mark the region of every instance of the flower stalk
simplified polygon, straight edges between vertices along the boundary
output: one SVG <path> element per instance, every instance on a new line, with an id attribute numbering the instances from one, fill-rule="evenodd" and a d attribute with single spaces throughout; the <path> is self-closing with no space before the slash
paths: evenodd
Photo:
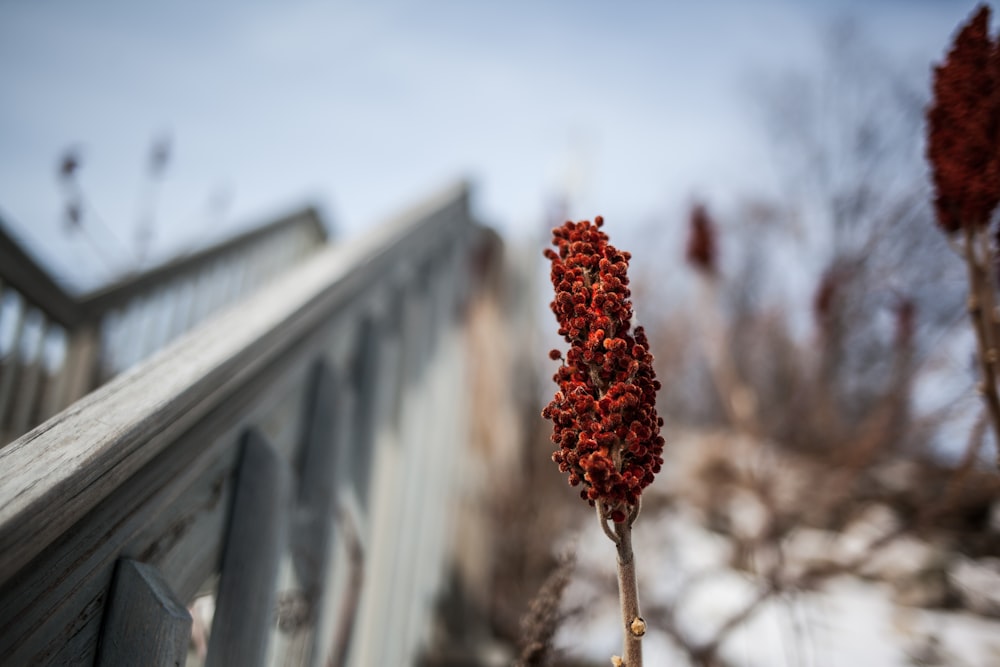
<path id="1" fill-rule="evenodd" d="M 615 544 L 617 552 L 617 568 L 619 596 L 623 625 L 623 657 L 614 656 L 611 661 L 617 665 L 624 665 L 628 667 L 642 667 L 642 649 L 641 640 L 646 630 L 646 624 L 640 613 L 636 572 L 631 537 L 633 524 L 638 514 L 638 504 L 632 515 L 625 521 L 613 524 L 613 529 L 608 526 L 609 519 L 603 505 L 598 503 L 598 516 L 602 526 Z"/>
<path id="2" fill-rule="evenodd" d="M 563 362 L 553 377 L 560 388 L 542 414 L 554 424 L 552 439 L 560 448 L 551 455 L 572 486 L 581 486 L 580 496 L 595 508 L 603 531 L 615 545 L 618 553 L 618 576 L 624 635 L 624 662 L 616 655 L 618 665 L 642 667 L 641 639 L 646 627 L 640 615 L 631 531 L 639 512 L 639 497 L 663 465 L 662 419 L 657 416 L 655 401 L 660 384 L 655 378 L 646 337 L 641 327 L 632 328 L 632 305 L 626 272 L 631 255 L 610 245 L 600 216 L 593 221 L 569 222 L 553 230 L 553 246 L 544 253 L 552 263 L 551 279 L 556 293 L 551 306 L 559 324 L 559 332 L 570 346 L 566 354 L 554 349 L 549 357 Z"/>
<path id="3" fill-rule="evenodd" d="M 989 252 L 980 253 L 976 250 L 977 236 L 986 236 L 975 231 L 967 225 L 964 229 L 964 254 L 970 287 L 970 295 L 968 301 L 968 309 L 976 339 L 981 378 L 978 389 L 984 400 L 991 425 L 998 443 L 1000 443 L 1000 396 L 997 389 L 997 366 L 999 361 L 997 343 L 997 308 L 988 267 Z M 1000 468 L 1000 447 L 998 447 L 997 464 Z"/>
<path id="4" fill-rule="evenodd" d="M 990 9 L 982 4 L 968 23 L 960 29 L 944 62 L 934 70 L 933 99 L 927 113 L 928 138 L 927 149 L 935 191 L 934 205 L 938 224 L 947 235 L 961 238 L 956 241 L 967 267 L 969 286 L 968 310 L 976 338 L 980 376 L 979 391 L 983 397 L 997 444 L 997 464 L 1000 468 L 1000 399 L 997 388 L 1000 336 L 996 295 L 997 248 L 990 243 L 991 222 L 1000 200 L 1000 39 L 993 39 L 989 32 Z"/>

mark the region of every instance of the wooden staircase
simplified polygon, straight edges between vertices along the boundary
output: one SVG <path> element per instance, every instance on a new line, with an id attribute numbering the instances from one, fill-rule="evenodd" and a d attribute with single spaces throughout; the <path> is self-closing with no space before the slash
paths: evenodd
<path id="1" fill-rule="evenodd" d="M 481 287 L 476 272 L 488 235 L 470 216 L 467 187 L 460 184 L 354 240 L 322 246 L 306 217 L 286 268 L 249 296 L 212 309 L 209 317 L 137 364 L 112 361 L 131 335 L 104 333 L 95 314 L 162 297 L 164 286 L 188 274 L 180 269 L 165 272 L 128 295 L 107 291 L 82 308 L 64 303 L 44 316 L 68 332 L 65 361 L 69 377 L 58 395 L 70 399 L 89 383 L 71 378 L 77 373 L 114 376 L 0 450 L 0 663 L 7 665 L 183 665 L 188 656 L 192 620 L 187 608 L 198 595 L 212 595 L 216 606 L 205 661 L 207 665 L 408 665 L 427 640 L 434 599 L 442 583 L 453 504 L 451 491 L 460 472 L 468 418 L 466 334 L 467 305 Z M 45 293 L 36 289 L 25 300 L 44 310 Z M 27 391 L 23 365 L 11 395 Z M 30 412 L 42 418 L 61 405 L 51 398 L 47 408 Z M 160 325 L 144 323 L 136 331 L 151 331 Z"/>

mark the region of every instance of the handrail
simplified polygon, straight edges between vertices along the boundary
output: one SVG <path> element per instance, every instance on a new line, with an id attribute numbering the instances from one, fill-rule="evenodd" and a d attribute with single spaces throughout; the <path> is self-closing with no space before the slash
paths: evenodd
<path id="1" fill-rule="evenodd" d="M 478 282 L 473 267 L 483 235 L 469 214 L 467 186 L 455 186 L 363 236 L 320 251 L 253 296 L 234 305 L 0 450 L 0 653 L 15 663 L 40 664 L 97 660 L 97 664 L 174 665 L 186 644 L 184 608 L 217 577 L 217 605 L 207 664 L 225 664 L 234 654 L 246 666 L 264 665 L 268 646 L 295 665 L 352 657 L 353 664 L 402 664 L 414 656 L 443 573 L 449 495 L 464 438 L 466 306 Z M 156 635 L 130 630 L 132 604 L 142 604 L 142 617 Z M 405 582 L 402 602 L 372 584 L 384 580 Z M 380 631 L 387 618 L 399 631 L 388 641 Z M 278 613 L 280 630 L 273 630 L 275 606 L 292 610 Z"/>
<path id="2" fill-rule="evenodd" d="M 464 222 L 467 192 L 463 184 L 356 240 L 327 248 L 246 302 L 194 330 L 146 362 L 78 401 L 71 407 L 0 450 L 0 568 L 0 583 L 11 577 L 57 537 L 186 428 L 217 405 L 230 392 L 278 356 L 336 309 L 347 305 L 351 299 L 409 255 L 419 255 L 437 236 Z"/>
<path id="3" fill-rule="evenodd" d="M 0 279 L 25 296 L 28 301 L 35 304 L 45 304 L 45 310 L 48 317 L 65 327 L 73 326 L 79 320 L 80 308 L 78 303 L 42 269 L 39 265 L 5 229 L 0 223 L 0 264 L 3 268 L 0 272 Z"/>
<path id="4" fill-rule="evenodd" d="M 0 300 L 0 317 L 11 317 L 13 337 L 0 361 L 0 448 L 120 372 L 149 355 L 220 308 L 247 295 L 281 271 L 324 245 L 328 235 L 316 211 L 309 207 L 219 243 L 123 279 L 88 294 L 74 296 L 60 286 L 0 227 Z M 11 292 L 18 297 L 9 302 Z"/>
<path id="5" fill-rule="evenodd" d="M 300 227 L 307 231 L 317 245 L 327 241 L 327 235 L 316 210 L 309 207 L 263 226 L 249 230 L 212 246 L 183 256 L 138 274 L 130 275 L 110 285 L 84 295 L 79 300 L 78 322 L 95 321 L 114 308 L 121 306 L 142 293 L 196 270 L 198 266 L 204 265 L 223 257 L 236 254 L 249 246 L 287 232 L 294 227 Z"/>
<path id="6" fill-rule="evenodd" d="M 111 284 L 79 296 L 72 294 L 51 278 L 47 272 L 0 223 L 0 279 L 23 295 L 28 302 L 41 309 L 49 319 L 68 329 L 76 328 L 85 323 L 95 321 L 114 308 L 119 307 L 143 292 L 181 276 L 222 257 L 234 254 L 258 242 L 299 227 L 303 228 L 319 245 L 327 240 L 327 233 L 314 207 L 308 207 L 267 224 L 247 231 L 192 253 L 184 255 L 141 272 L 127 275 Z"/>

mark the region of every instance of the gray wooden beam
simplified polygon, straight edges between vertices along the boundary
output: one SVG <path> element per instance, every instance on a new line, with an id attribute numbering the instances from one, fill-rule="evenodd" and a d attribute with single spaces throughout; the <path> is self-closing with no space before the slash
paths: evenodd
<path id="1" fill-rule="evenodd" d="M 84 296 L 77 307 L 81 312 L 79 317 L 93 321 L 112 309 L 124 306 L 134 299 L 166 284 L 193 274 L 225 257 L 236 257 L 258 245 L 266 245 L 290 233 L 295 233 L 295 228 L 304 228 L 317 245 L 325 243 L 327 234 L 316 210 L 310 207 L 267 224 L 230 238 L 222 242 L 176 259 L 138 274 L 129 276 L 116 283 Z"/>
<path id="2" fill-rule="evenodd" d="M 191 635 L 192 618 L 185 606 L 177 600 L 156 567 L 130 559 L 121 559 L 117 565 L 110 599 L 105 614 L 97 667 L 115 667 L 123 665 L 141 665 L 151 667 L 176 667 L 185 664 Z"/>
<path id="3" fill-rule="evenodd" d="M 6 231 L 2 219 L 0 219 L 0 263 L 5 284 L 19 293 L 28 303 L 44 310 L 51 319 L 67 327 L 75 326 L 81 320 L 81 309 L 76 300 L 51 278 L 48 270 L 24 249 L 26 245 Z"/>
<path id="4" fill-rule="evenodd" d="M 30 357 L 23 358 L 22 374 L 18 382 L 18 388 L 10 423 L 11 433 L 20 435 L 24 433 L 37 423 L 34 419 L 34 414 L 38 406 L 39 398 L 38 392 L 39 382 L 43 371 L 42 367 L 46 341 L 48 322 L 48 318 L 39 310 L 39 320 L 30 352 Z"/>
<path id="5" fill-rule="evenodd" d="M 287 465 L 258 431 L 251 429 L 246 436 L 239 468 L 230 521 L 223 555 L 217 600 L 206 663 L 210 667 L 232 665 L 251 667 L 264 664 L 275 614 L 277 572 L 285 543 L 289 482 Z"/>
<path id="6" fill-rule="evenodd" d="M 302 664 L 312 664 L 318 652 L 319 636 L 317 625 L 326 592 L 327 575 L 333 538 L 333 521 L 337 488 L 334 482 L 340 444 L 338 435 L 344 432 L 338 426 L 349 417 L 346 412 L 347 401 L 341 400 L 343 378 L 322 361 L 313 368 L 311 395 L 304 421 L 297 519 L 293 539 L 293 563 L 298 581 L 303 590 L 308 607 L 308 628 L 300 635 Z"/>
<path id="7" fill-rule="evenodd" d="M 394 265 L 427 255 L 445 239 L 470 225 L 464 194 L 452 192 L 362 237 L 322 251 L 252 299 L 135 371 L 88 395 L 38 429 L 0 451 L 0 606 L 0 662 L 7 664 L 91 664 L 96 657 L 103 612 L 117 558 L 126 555 L 157 566 L 181 599 L 186 600 L 220 561 L 238 447 L 233 446 L 247 424 L 259 423 L 261 411 L 285 394 L 290 384 L 301 384 L 303 371 L 319 350 L 331 349 L 334 335 L 356 325 L 357 304 L 377 293 Z M 350 466 L 341 464 L 337 477 L 343 477 Z M 355 395 L 344 375 L 345 394 Z M 347 407 L 349 423 L 359 416 Z M 96 335 L 87 345 L 97 348 Z"/>
<path id="8" fill-rule="evenodd" d="M 243 307 L 227 311 L 199 330 L 199 335 L 182 338 L 167 354 L 155 356 L 139 372 L 126 374 L 83 398 L 35 431 L 0 450 L 0 468 L 6 476 L 0 492 L 0 583 L 7 581 L 110 494 L 126 479 L 171 445 L 173 441 L 269 365 L 293 354 L 301 339 L 335 318 L 351 303 L 367 293 L 402 259 L 428 254 L 442 239 L 471 225 L 465 187 L 449 191 L 354 240 L 322 250 L 246 302 Z M 60 512 L 46 511 L 58 502 Z"/>
<path id="9" fill-rule="evenodd" d="M 243 385 L 237 393 L 174 443 L 172 448 L 123 483 L 93 511 L 75 525 L 73 531 L 44 552 L 19 574 L 0 586 L 0 665 L 91 664 L 96 656 L 102 612 L 118 556 L 125 555 L 156 566 L 180 599 L 190 601 L 210 574 L 219 572 L 244 432 L 261 416 L 274 409 L 276 401 L 304 381 L 311 357 L 305 354 L 327 338 L 303 341 L 301 358 L 268 367 L 268 372 Z"/>
<path id="10" fill-rule="evenodd" d="M 310 397 L 306 407 L 302 448 L 299 470 L 299 510 L 294 540 L 294 564 L 298 578 L 307 590 L 319 586 L 318 578 L 324 569 L 332 523 L 333 502 L 336 492 L 334 483 L 338 443 L 333 440 L 338 412 L 338 392 L 337 379 L 327 364 L 320 362 L 313 369 Z"/>
<path id="11" fill-rule="evenodd" d="M 25 362 L 22 354 L 23 338 L 29 306 L 22 298 L 13 317 L 16 317 L 10 350 L 6 358 L 0 358 L 0 432 L 9 433 L 13 438 L 22 434 L 14 432 L 12 428 L 4 429 L 13 410 L 16 397 L 14 392 L 17 382 L 17 377 L 21 374 L 22 368 Z M 0 442 L 1 446 L 7 442 Z"/>

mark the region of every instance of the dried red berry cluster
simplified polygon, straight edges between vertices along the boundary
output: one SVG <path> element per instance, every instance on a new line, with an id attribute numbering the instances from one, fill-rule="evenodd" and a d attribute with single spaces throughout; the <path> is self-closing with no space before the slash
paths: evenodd
<path id="1" fill-rule="evenodd" d="M 632 307 L 626 272 L 631 254 L 617 250 L 600 229 L 604 220 L 598 216 L 595 221 L 569 222 L 553 230 L 553 242 L 559 253 L 547 248 L 545 255 L 552 263 L 551 277 L 556 296 L 551 305 L 560 326 L 559 332 L 571 346 L 554 377 L 560 388 L 542 414 L 555 423 L 552 439 L 560 448 L 551 456 L 562 472 L 568 472 L 570 485 L 584 485 L 580 496 L 593 504 L 602 500 L 615 522 L 624 521 L 628 507 L 636 505 L 642 489 L 649 485 L 663 464 L 662 420 L 657 415 L 655 401 L 660 384 L 655 378 L 647 340 L 641 326 L 631 332 Z M 550 356 L 555 359 L 563 358 L 560 352 L 554 349 Z"/>
<path id="2" fill-rule="evenodd" d="M 716 261 L 717 255 L 715 226 L 704 205 L 698 204 L 692 208 L 689 219 L 689 233 L 686 254 L 687 261 L 697 270 L 707 275 L 714 275 L 716 271 Z"/>
<path id="3" fill-rule="evenodd" d="M 935 68 L 932 104 L 927 113 L 929 133 L 927 155 L 931 164 L 936 192 L 935 205 L 939 224 L 946 232 L 954 233 L 966 225 L 978 228 L 988 224 L 992 213 L 1000 201 L 1000 40 L 994 41 L 989 34 L 990 9 L 984 4 L 957 35 L 952 48 L 943 64 Z"/>

